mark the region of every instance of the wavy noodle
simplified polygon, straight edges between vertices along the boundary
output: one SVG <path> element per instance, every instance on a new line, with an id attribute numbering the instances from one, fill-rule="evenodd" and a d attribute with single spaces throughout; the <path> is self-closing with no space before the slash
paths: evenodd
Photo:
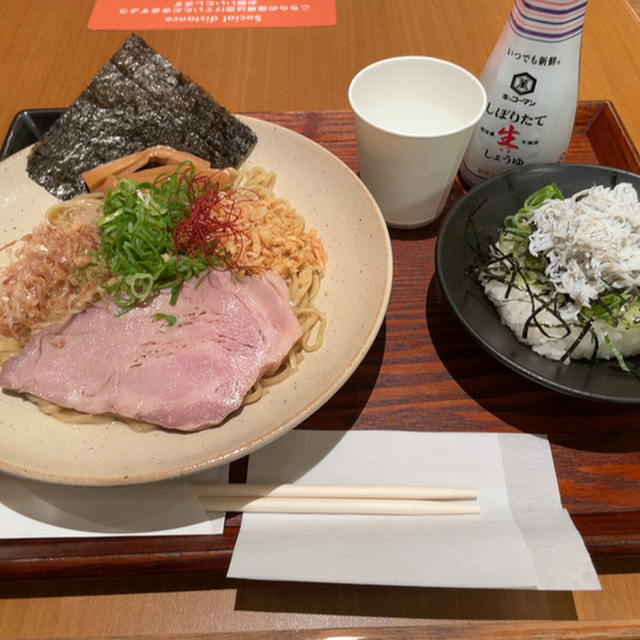
<path id="1" fill-rule="evenodd" d="M 286 199 L 275 196 L 276 174 L 258 166 L 230 172 L 234 181 L 234 186 L 230 193 L 234 200 L 239 218 L 238 225 L 243 231 L 239 239 L 229 240 L 225 248 L 236 257 L 240 275 L 258 276 L 269 268 L 283 277 L 289 289 L 291 307 L 303 330 L 303 335 L 291 350 L 278 370 L 258 381 L 244 399 L 244 404 L 250 404 L 260 399 L 270 387 L 281 382 L 297 371 L 305 353 L 316 351 L 322 346 L 327 319 L 315 304 L 323 277 L 327 256 L 315 229 L 305 230 L 305 221 Z M 19 353 L 28 340 L 31 331 L 88 307 L 99 298 L 100 282 L 104 281 L 105 273 L 92 272 L 94 276 L 94 290 L 86 289 L 81 296 L 64 287 L 54 293 L 49 290 L 48 297 L 56 303 L 42 308 L 40 319 L 18 335 L 0 324 L 0 367 L 12 356 Z M 86 212 L 93 212 L 92 224 L 95 228 L 95 220 L 101 212 L 101 201 L 91 194 L 51 206 L 45 215 L 46 222 L 40 227 L 74 231 Z M 113 421 L 113 416 L 94 416 L 67 409 L 42 399 L 28 396 L 43 413 L 68 423 L 104 423 Z M 29 262 L 28 252 L 22 248 L 12 255 L 13 261 L 3 274 L 5 282 L 8 276 L 7 269 L 15 269 L 15 262 Z M 155 426 L 117 417 L 139 431 L 147 431 Z M 85 255 L 89 253 L 96 238 L 92 236 L 84 250 Z M 11 298 L 10 294 L 0 288 L 0 297 Z M 1 310 L 7 314 L 7 301 Z M 25 247 L 32 243 L 24 242 Z"/>
<path id="2" fill-rule="evenodd" d="M 11 357 L 20 353 L 23 348 L 23 344 L 16 339 L 8 338 L 0 338 L 0 367 L 4 365 Z"/>
<path id="3" fill-rule="evenodd" d="M 113 417 L 104 415 L 97 415 L 84 413 L 55 404 L 45 399 L 40 398 L 31 394 L 25 394 L 26 397 L 37 406 L 40 411 L 46 415 L 53 417 L 62 422 L 70 424 L 105 424 L 113 422 Z"/>

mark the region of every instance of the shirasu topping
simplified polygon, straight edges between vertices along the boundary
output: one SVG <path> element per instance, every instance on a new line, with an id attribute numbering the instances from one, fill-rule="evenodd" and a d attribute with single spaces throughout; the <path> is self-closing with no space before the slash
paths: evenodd
<path id="1" fill-rule="evenodd" d="M 532 232 L 528 241 L 529 252 L 534 256 L 544 255 L 548 263 L 545 269 L 545 274 L 560 293 L 567 295 L 575 302 L 576 314 L 582 306 L 588 306 L 606 291 L 624 292 L 640 285 L 640 204 L 635 190 L 629 183 L 621 183 L 613 188 L 598 186 L 582 191 L 567 199 L 550 199 L 534 212 L 531 221 Z"/>

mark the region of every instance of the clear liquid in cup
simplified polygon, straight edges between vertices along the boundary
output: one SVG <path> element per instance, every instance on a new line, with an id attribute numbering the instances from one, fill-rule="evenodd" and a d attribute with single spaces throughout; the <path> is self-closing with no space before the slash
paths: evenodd
<path id="1" fill-rule="evenodd" d="M 455 131 L 463 125 L 463 121 L 457 116 L 441 106 L 424 102 L 411 102 L 403 101 L 374 105 L 367 114 L 369 121 L 380 128 L 404 135 L 440 135 Z"/>

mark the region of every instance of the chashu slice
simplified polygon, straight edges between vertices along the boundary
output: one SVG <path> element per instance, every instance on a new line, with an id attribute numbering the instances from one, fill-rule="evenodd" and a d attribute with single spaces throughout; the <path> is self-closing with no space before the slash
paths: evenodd
<path id="1" fill-rule="evenodd" d="M 241 405 L 246 394 L 263 375 L 276 371 L 303 331 L 290 308 L 287 285 L 280 276 L 269 272 L 261 278 L 238 279 L 227 271 L 213 271 L 198 287 L 193 280 L 185 283 L 175 306 L 169 304 L 169 291 L 159 293 L 151 301 L 119 316 L 113 303 L 97 305 L 62 322 L 50 325 L 34 335 L 21 354 L 13 357 L 0 372 L 0 384 L 3 388 L 40 397 L 64 407 L 91 414 L 112 414 L 179 430 L 192 431 L 218 424 Z M 177 318 L 173 326 L 167 321 Z"/>

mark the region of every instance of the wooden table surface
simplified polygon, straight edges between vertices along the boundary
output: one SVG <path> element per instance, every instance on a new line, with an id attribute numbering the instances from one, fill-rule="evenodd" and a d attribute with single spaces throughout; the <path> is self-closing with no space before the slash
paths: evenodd
<path id="1" fill-rule="evenodd" d="M 353 636 L 374 637 L 633 637 L 640 635 L 640 562 L 637 558 L 609 556 L 595 558 L 603 588 L 600 592 L 558 593 L 494 590 L 392 588 L 229 581 L 220 572 L 144 577 L 5 582 L 0 585 L 0 638 L 159 636 L 182 637 L 256 637 L 265 638 Z M 382 57 L 407 54 L 429 55 L 452 60 L 478 75 L 507 19 L 512 0 L 337 0 L 337 25 L 329 27 L 279 29 L 187 30 L 139 33 L 152 45 L 213 94 L 225 106 L 235 112 L 339 111 L 348 108 L 346 93 L 350 78 L 363 66 Z M 91 32 L 87 27 L 94 0 L 32 0 L 28 4 L 9 0 L 0 4 L 0 70 L 0 136 L 4 136 L 15 113 L 23 109 L 68 106 L 123 41 L 127 32 Z M 590 0 L 583 42 L 580 100 L 611 100 L 636 147 L 640 147 L 640 118 L 637 107 L 640 88 L 640 23 L 624 0 Z M 494 421 L 497 402 L 466 395 L 465 371 L 458 367 L 460 392 L 479 417 Z M 602 426 L 600 448 L 636 459 L 640 450 L 624 443 L 624 430 L 616 431 L 617 442 L 607 441 L 607 429 Z M 583 416 L 577 403 L 558 399 L 556 426 L 564 419 L 570 424 Z M 623 488 L 629 503 L 640 503 L 640 481 L 626 483 Z M 640 411 L 625 411 L 626 434 L 640 424 Z M 529 385 L 529 410 L 535 402 L 535 393 Z M 410 244 L 411 238 L 393 240 Z"/>

